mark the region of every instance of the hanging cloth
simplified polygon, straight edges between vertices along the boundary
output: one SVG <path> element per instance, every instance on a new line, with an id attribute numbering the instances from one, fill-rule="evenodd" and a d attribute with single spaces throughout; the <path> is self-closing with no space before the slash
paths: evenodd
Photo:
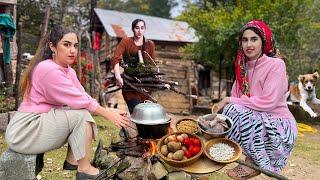
<path id="1" fill-rule="evenodd" d="M 2 14 L 0 14 L 0 33 L 4 40 L 3 45 L 3 49 L 4 53 L 3 54 L 4 58 L 4 62 L 9 65 L 11 57 L 10 56 L 10 38 L 12 38 L 15 33 L 16 29 L 16 27 L 11 17 L 11 15 L 4 13 Z"/>

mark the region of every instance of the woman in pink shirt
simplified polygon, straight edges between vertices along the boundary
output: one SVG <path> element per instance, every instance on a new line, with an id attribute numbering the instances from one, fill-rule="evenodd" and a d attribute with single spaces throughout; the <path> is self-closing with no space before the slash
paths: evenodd
<path id="1" fill-rule="evenodd" d="M 90 154 L 92 139 L 96 138 L 97 128 L 95 123 L 90 113 L 93 113 L 113 122 L 119 127 L 126 127 L 128 124 L 128 119 L 123 112 L 103 108 L 91 97 L 87 94 L 77 78 L 75 71 L 69 65 L 74 62 L 77 57 L 78 47 L 78 39 L 75 32 L 67 28 L 60 26 L 56 26 L 46 37 L 37 51 L 35 56 L 30 63 L 26 71 L 21 84 L 21 90 L 23 95 L 23 101 L 12 119 L 8 125 L 6 132 L 6 140 L 10 149 L 19 153 L 28 154 L 40 154 L 55 149 L 59 148 L 68 142 L 68 148 L 66 160 L 62 169 L 71 170 L 77 170 L 77 179 L 93 179 L 99 174 L 99 170 L 90 164 Z"/>
<path id="2" fill-rule="evenodd" d="M 257 20 L 249 21 L 240 31 L 239 40 L 240 47 L 235 62 L 235 67 L 236 79 L 233 85 L 231 97 L 226 97 L 213 109 L 217 112 L 223 110 L 223 114 L 233 119 L 234 125 L 228 137 L 240 144 L 246 157 L 246 161 L 257 165 L 262 168 L 275 172 L 279 172 L 285 165 L 294 145 L 297 135 L 296 123 L 294 118 L 288 108 L 286 102 L 286 97 L 285 95 L 288 90 L 288 81 L 286 77 L 286 67 L 283 59 L 279 58 L 277 50 L 274 45 L 274 41 L 271 30 L 263 21 Z M 257 175 L 260 173 L 243 165 L 239 165 L 228 172 L 229 176 L 236 179 L 249 178 Z"/>

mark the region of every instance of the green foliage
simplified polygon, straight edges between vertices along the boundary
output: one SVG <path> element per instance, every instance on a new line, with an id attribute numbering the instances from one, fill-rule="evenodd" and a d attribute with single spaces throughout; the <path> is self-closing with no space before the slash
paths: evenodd
<path id="1" fill-rule="evenodd" d="M 156 69 L 154 65 L 152 64 L 146 64 L 138 63 L 137 67 L 133 68 L 129 66 L 125 71 L 127 75 L 134 77 L 146 77 L 150 76 L 156 72 Z"/>
<path id="2" fill-rule="evenodd" d="M 186 21 L 197 31 L 199 39 L 198 43 L 190 45 L 183 49 L 185 52 L 192 53 L 196 59 L 204 64 L 211 65 L 218 70 L 219 59 L 222 55 L 224 59 L 223 64 L 226 69 L 232 69 L 234 60 L 238 47 L 238 33 L 241 27 L 247 22 L 253 19 L 260 19 L 265 21 L 272 29 L 277 42 L 277 46 L 287 59 L 288 72 L 295 71 L 299 68 L 290 65 L 297 59 L 297 50 L 301 51 L 303 57 L 298 57 L 303 59 L 310 54 L 305 53 L 305 50 L 314 45 L 310 40 L 316 35 L 319 37 L 319 20 L 318 16 L 319 12 L 319 4 L 310 0 L 305 1 L 301 0 L 266 0 L 262 2 L 255 0 L 245 0 L 224 4 L 218 3 L 214 6 L 208 6 L 205 8 L 198 6 L 190 5 L 184 13 L 178 19 Z"/>
<path id="3" fill-rule="evenodd" d="M 8 97 L 7 93 L 6 95 L 7 89 L 7 88 L 4 82 L 2 83 L 0 83 L 0 113 L 8 112 L 9 111 L 13 111 L 15 108 L 15 101 L 14 97 Z"/>
<path id="4" fill-rule="evenodd" d="M 54 25 L 58 24 L 76 28 L 74 30 L 88 28 L 89 22 L 90 0 L 58 0 L 54 1 L 44 0 L 40 1 L 28 0 L 20 0 L 17 6 L 17 22 L 23 24 L 22 52 L 28 52 L 34 54 L 41 36 L 41 26 L 45 13 L 46 5 L 50 4 L 50 15 L 48 27 L 48 32 Z"/>
<path id="5" fill-rule="evenodd" d="M 177 3 L 175 0 L 160 0 L 162 1 L 156 0 L 130 0 L 124 1 L 112 0 L 108 0 L 104 1 L 100 0 L 98 4 L 100 6 L 98 7 L 109 9 L 127 12 L 142 14 L 160 17 L 169 18 L 170 16 L 170 9 L 177 5 Z"/>

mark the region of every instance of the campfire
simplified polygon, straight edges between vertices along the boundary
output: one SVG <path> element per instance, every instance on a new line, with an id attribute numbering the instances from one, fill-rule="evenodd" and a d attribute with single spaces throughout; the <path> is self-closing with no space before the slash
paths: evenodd
<path id="1" fill-rule="evenodd" d="M 157 145 L 158 139 L 143 138 L 139 136 L 129 138 L 131 137 L 123 137 L 121 141 L 113 143 L 108 147 L 103 147 L 103 142 L 101 141 L 99 142 L 93 161 L 93 165 L 101 169 L 105 169 L 105 175 L 98 178 L 103 179 L 138 179 L 160 179 L 166 176 L 181 176 L 185 177 L 188 175 L 186 173 L 178 170 L 164 163 L 157 155 Z"/>

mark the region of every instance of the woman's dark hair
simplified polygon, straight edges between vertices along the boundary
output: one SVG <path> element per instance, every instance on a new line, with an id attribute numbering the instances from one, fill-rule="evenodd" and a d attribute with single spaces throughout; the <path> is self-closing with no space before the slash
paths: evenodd
<path id="1" fill-rule="evenodd" d="M 38 63 L 44 60 L 48 59 L 52 59 L 52 52 L 49 46 L 49 43 L 52 43 L 53 46 L 56 46 L 58 42 L 62 39 L 64 35 L 70 33 L 75 33 L 76 35 L 76 32 L 69 28 L 58 25 L 54 27 L 53 28 L 50 33 L 47 33 L 44 38 L 40 40 L 40 43 L 36 51 L 35 55 L 31 60 L 23 76 L 20 86 L 22 96 L 26 96 L 29 94 L 31 86 L 32 74 L 33 70 Z"/>
<path id="2" fill-rule="evenodd" d="M 132 30 L 133 32 L 135 27 L 139 22 L 143 22 L 145 27 L 146 27 L 146 24 L 144 20 L 140 19 L 135 19 L 132 23 Z"/>

